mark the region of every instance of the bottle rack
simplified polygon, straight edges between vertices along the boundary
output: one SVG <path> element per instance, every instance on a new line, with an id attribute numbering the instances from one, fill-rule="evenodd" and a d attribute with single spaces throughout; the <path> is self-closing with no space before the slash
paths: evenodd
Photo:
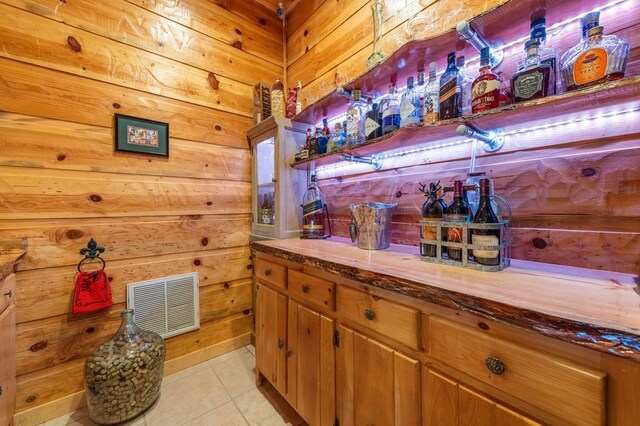
<path id="1" fill-rule="evenodd" d="M 455 222 L 420 220 L 420 227 L 427 227 L 436 228 L 436 240 L 432 239 L 420 238 L 420 244 L 430 244 L 436 246 L 436 257 L 424 256 L 420 256 L 421 260 L 426 262 L 446 265 L 487 272 L 495 272 L 500 271 L 510 266 L 510 249 L 508 225 L 508 221 L 503 221 L 498 223 L 482 224 L 466 222 Z M 471 231 L 475 229 L 490 230 L 500 230 L 500 245 L 485 245 L 473 244 L 469 242 Z M 499 250 L 500 261 L 498 265 L 484 265 L 476 262 L 470 255 L 474 249 L 481 250 Z M 462 242 L 460 243 L 445 241 L 444 236 L 449 228 L 462 228 Z M 443 252 L 445 248 L 460 248 L 462 251 L 462 261 L 453 260 L 448 258 L 447 254 Z"/>

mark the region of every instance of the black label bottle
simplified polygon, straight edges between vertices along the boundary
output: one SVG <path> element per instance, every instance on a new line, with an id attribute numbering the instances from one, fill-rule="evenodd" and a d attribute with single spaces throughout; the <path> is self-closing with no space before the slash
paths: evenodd
<path id="1" fill-rule="evenodd" d="M 440 113 L 440 119 L 443 120 L 458 117 L 462 115 L 461 92 L 461 84 L 459 71 L 456 65 L 456 59 L 455 52 L 448 53 L 448 63 L 447 68 L 440 79 L 440 95 L 439 99 Z"/>
<path id="2" fill-rule="evenodd" d="M 316 176 L 311 174 L 311 181 L 309 186 L 303 197 L 303 223 L 302 238 L 324 238 L 325 233 L 324 228 L 324 207 L 321 198 L 321 193 L 316 181 Z"/>
<path id="3" fill-rule="evenodd" d="M 545 97 L 553 93 L 551 78 L 553 71 L 551 67 L 548 63 L 541 63 L 538 53 L 538 49 L 540 44 L 538 39 L 530 39 L 525 44 L 525 48 L 527 52 L 524 68 L 518 71 L 511 79 L 511 92 L 514 103 Z"/>
<path id="4" fill-rule="evenodd" d="M 480 197 L 478 209 L 473 220 L 474 223 L 498 223 L 499 221 L 491 205 L 490 192 L 490 179 L 482 179 L 479 181 L 480 193 Z M 496 229 L 489 230 L 479 229 L 473 229 L 471 237 L 472 244 L 500 246 L 500 230 Z M 488 250 L 473 250 L 473 255 L 477 263 L 485 265 L 498 265 L 500 262 L 500 250 L 496 248 Z"/>
<path id="5" fill-rule="evenodd" d="M 448 206 L 446 218 L 447 222 L 469 222 L 470 208 L 468 204 L 464 199 L 463 190 L 463 181 L 455 181 L 454 186 L 454 196 L 451 205 Z M 449 227 L 451 228 L 447 228 L 447 242 L 462 243 L 463 241 L 463 228 Z M 450 260 L 462 261 L 462 248 L 448 247 L 448 256 Z"/>

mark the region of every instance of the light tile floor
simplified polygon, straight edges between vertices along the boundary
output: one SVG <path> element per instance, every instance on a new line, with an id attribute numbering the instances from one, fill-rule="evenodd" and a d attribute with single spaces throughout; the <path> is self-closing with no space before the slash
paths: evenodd
<path id="1" fill-rule="evenodd" d="M 264 426 L 305 425 L 302 420 L 268 383 L 258 389 L 255 384 L 255 351 L 253 346 L 249 345 L 168 376 L 164 378 L 159 399 L 144 415 L 124 424 L 128 426 L 244 426 L 249 425 Z M 87 407 L 41 424 L 40 426 L 93 426 Z"/>

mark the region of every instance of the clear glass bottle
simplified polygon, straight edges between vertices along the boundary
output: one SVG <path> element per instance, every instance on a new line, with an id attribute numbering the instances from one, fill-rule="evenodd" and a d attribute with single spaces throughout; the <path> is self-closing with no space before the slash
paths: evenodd
<path id="1" fill-rule="evenodd" d="M 551 71 L 549 78 L 549 86 L 550 90 L 548 95 L 556 94 L 559 90 L 555 84 L 560 82 L 558 78 L 559 62 L 558 53 L 556 49 L 546 45 L 547 32 L 546 31 L 546 21 L 545 16 L 531 20 L 530 40 L 537 39 L 539 44 L 538 49 L 538 56 L 541 63 L 550 65 Z M 525 48 L 525 53 L 519 55 L 516 72 L 522 70 L 527 66 L 526 62 L 528 55 L 526 47 Z"/>
<path id="2" fill-rule="evenodd" d="M 621 79 L 624 75 L 629 54 L 629 43 L 621 37 L 614 35 L 603 36 L 603 26 L 597 26 L 588 30 L 587 34 L 588 38 L 579 51 L 563 65 L 562 72 L 565 86 L 568 91 L 601 83 L 607 81 Z"/>
<path id="3" fill-rule="evenodd" d="M 425 105 L 424 101 L 426 92 L 425 75 L 424 68 L 419 65 L 417 75 L 417 83 L 414 89 L 418 95 L 419 101 L 419 113 L 418 111 L 419 119 L 419 123 L 424 123 L 424 109 Z"/>
<path id="4" fill-rule="evenodd" d="M 84 367 L 84 384 L 90 417 L 95 423 L 105 425 L 121 423 L 139 415 L 152 405 L 159 395 L 163 376 L 163 370 L 166 347 L 164 340 L 154 332 L 140 329 L 133 321 L 133 309 L 121 311 L 122 323 L 114 336 L 96 348 L 86 360 Z"/>
<path id="5" fill-rule="evenodd" d="M 414 87 L 414 79 L 411 75 L 407 80 L 407 89 L 403 95 L 400 104 L 400 126 L 403 127 L 410 124 L 417 124 L 420 120 L 420 99 L 418 94 Z"/>
<path id="6" fill-rule="evenodd" d="M 456 65 L 459 71 L 461 84 L 461 100 L 462 116 L 472 115 L 472 88 L 474 79 L 466 66 L 466 59 L 464 55 L 459 55 L 456 60 Z"/>
<path id="7" fill-rule="evenodd" d="M 382 133 L 387 134 L 397 130 L 400 126 L 400 102 L 397 96 L 395 83 L 391 83 L 389 86 L 389 92 L 387 100 L 383 107 L 385 108 L 382 112 Z"/>
<path id="8" fill-rule="evenodd" d="M 354 89 L 352 100 L 347 110 L 347 130 L 346 141 L 347 145 L 355 145 L 365 141 L 364 132 L 364 124 L 366 116 L 365 107 L 360 99 L 361 93 L 359 89 Z"/>
<path id="9" fill-rule="evenodd" d="M 478 210 L 474 216 L 473 223 L 498 223 L 499 220 L 492 206 L 491 199 L 491 189 L 490 180 L 485 178 L 479 181 L 479 186 L 480 196 Z M 492 230 L 486 229 L 473 229 L 471 235 L 471 244 L 492 245 L 498 246 L 500 243 L 500 231 L 497 229 Z M 498 265 L 500 261 L 500 250 L 473 250 L 473 255 L 476 262 L 485 265 Z"/>
<path id="10" fill-rule="evenodd" d="M 480 71 L 479 75 L 474 81 L 472 87 L 472 113 L 477 113 L 486 111 L 500 107 L 500 88 L 501 82 L 498 76 L 491 71 L 490 49 L 489 46 L 481 49 Z"/>
<path id="11" fill-rule="evenodd" d="M 379 112 L 379 108 L 378 103 L 373 103 L 370 97 L 368 102 L 368 106 L 366 115 L 365 126 L 365 132 L 366 140 L 371 140 L 381 136 L 382 134 L 382 129 L 380 124 L 378 120 Z"/>
<path id="12" fill-rule="evenodd" d="M 596 12 L 592 12 L 585 15 L 580 18 L 581 36 L 581 41 L 563 53 L 560 60 L 558 81 L 559 79 L 565 91 L 566 89 L 564 71 L 564 65 L 577 55 L 578 52 L 582 50 L 588 39 L 588 31 L 593 28 L 599 25 L 600 13 L 599 11 Z"/>
<path id="13" fill-rule="evenodd" d="M 325 221 L 324 207 L 322 202 L 320 189 L 317 184 L 316 175 L 311 175 L 311 178 L 309 186 L 303 197 L 303 228 L 301 238 L 316 239 L 325 237 L 324 223 Z"/>
<path id="14" fill-rule="evenodd" d="M 461 116 L 462 114 L 462 79 L 459 70 L 456 66 L 456 57 L 455 52 L 450 52 L 447 58 L 447 68 L 440 79 L 439 103 L 440 111 L 440 119 L 444 120 Z"/>
<path id="15" fill-rule="evenodd" d="M 275 117 L 285 117 L 285 110 L 284 87 L 280 79 L 281 78 L 276 78 L 276 82 L 272 85 L 271 96 L 271 114 Z"/>
<path id="16" fill-rule="evenodd" d="M 429 76 L 428 83 L 425 90 L 424 103 L 424 122 L 428 124 L 435 124 L 440 118 L 440 107 L 440 84 L 437 78 L 437 66 L 436 62 L 431 62 L 429 65 Z"/>
<path id="17" fill-rule="evenodd" d="M 538 54 L 538 50 L 540 45 L 539 39 L 529 39 L 525 44 L 525 48 L 527 52 L 527 56 L 524 67 L 511 77 L 510 81 L 512 98 L 515 103 L 545 97 L 553 93 L 553 86 L 551 79 L 553 72 L 551 66 L 548 62 L 542 63 Z"/>

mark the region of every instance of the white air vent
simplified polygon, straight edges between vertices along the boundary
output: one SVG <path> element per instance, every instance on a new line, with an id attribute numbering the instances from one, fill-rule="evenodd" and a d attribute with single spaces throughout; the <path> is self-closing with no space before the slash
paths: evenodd
<path id="1" fill-rule="evenodd" d="M 134 310 L 134 320 L 140 328 L 153 331 L 166 338 L 199 328 L 199 321 L 198 272 L 172 276 L 157 279 L 132 283 L 127 286 L 127 307 Z"/>

